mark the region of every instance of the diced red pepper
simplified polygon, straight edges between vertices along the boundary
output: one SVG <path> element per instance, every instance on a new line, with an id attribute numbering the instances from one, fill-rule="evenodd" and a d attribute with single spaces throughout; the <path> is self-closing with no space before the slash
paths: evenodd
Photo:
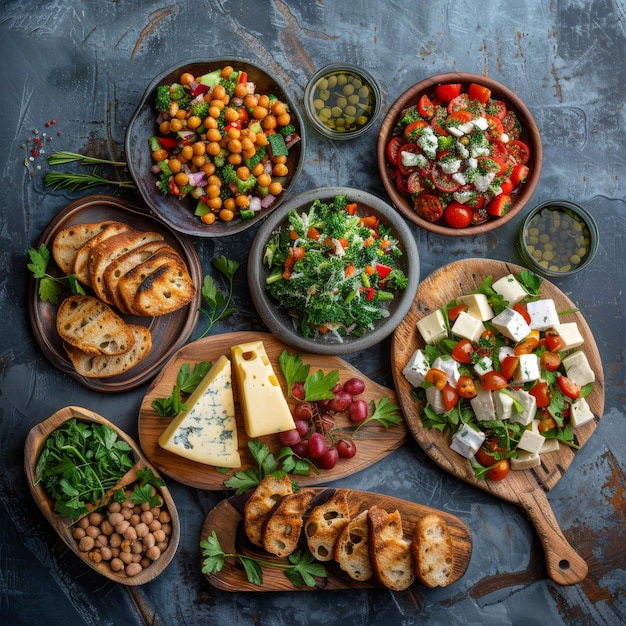
<path id="1" fill-rule="evenodd" d="M 392 270 L 393 269 L 389 266 L 384 264 L 378 263 L 376 265 L 376 270 L 381 280 L 383 280 L 388 277 Z"/>
<path id="2" fill-rule="evenodd" d="M 248 77 L 247 72 L 243 71 L 241 71 L 238 77 L 238 83 L 240 84 L 244 84 L 248 82 Z"/>
<path id="3" fill-rule="evenodd" d="M 376 294 L 376 292 L 374 288 L 368 287 L 366 288 L 365 289 L 365 296 L 367 301 L 369 301 L 373 300 Z"/>
<path id="4" fill-rule="evenodd" d="M 172 138 L 168 137 L 158 137 L 158 140 L 161 146 L 167 150 L 170 150 L 175 148 L 179 145 L 177 139 Z"/>

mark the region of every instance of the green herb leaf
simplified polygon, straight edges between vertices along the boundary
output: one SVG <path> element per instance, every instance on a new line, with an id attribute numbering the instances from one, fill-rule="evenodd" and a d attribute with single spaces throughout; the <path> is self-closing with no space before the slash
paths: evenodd
<path id="1" fill-rule="evenodd" d="M 71 192 L 88 189 L 95 186 L 106 185 L 111 185 L 120 188 L 127 188 L 134 189 L 135 186 L 133 182 L 125 180 L 118 180 L 101 176 L 97 172 L 95 166 L 91 174 L 49 171 L 44 177 L 44 184 L 56 190 L 61 189 L 67 189 Z"/>
<path id="2" fill-rule="evenodd" d="M 212 366 L 212 362 L 207 362 L 203 361 L 196 364 L 192 370 L 188 363 L 183 363 L 180 368 L 177 377 L 177 382 L 174 386 L 170 395 L 166 398 L 156 398 L 152 401 L 151 405 L 160 417 L 174 417 L 186 409 L 183 399 L 183 394 L 191 394 L 206 375 Z"/>
<path id="3" fill-rule="evenodd" d="M 540 295 L 540 287 L 543 281 L 543 279 L 536 274 L 529 270 L 522 270 L 519 276 L 519 280 L 522 285 L 530 295 Z"/>
<path id="4" fill-rule="evenodd" d="M 325 399 L 332 399 L 334 396 L 332 390 L 339 381 L 339 374 L 338 370 L 332 370 L 326 374 L 320 368 L 316 373 L 308 375 L 304 382 L 305 400 L 313 402 Z"/>
<path id="5" fill-rule="evenodd" d="M 69 285 L 72 294 L 85 295 L 85 290 L 79 282 L 74 274 L 57 278 L 46 272 L 51 257 L 50 252 L 45 244 L 41 244 L 38 249 L 33 248 L 29 248 L 28 252 L 31 262 L 27 264 L 27 268 L 32 272 L 34 278 L 39 280 L 38 294 L 42 301 L 54 304 L 58 304 L 65 284 Z"/>
<path id="6" fill-rule="evenodd" d="M 387 428 L 402 423 L 403 417 L 399 405 L 393 403 L 389 403 L 389 399 L 386 396 L 381 399 L 377 405 L 372 401 L 369 406 L 374 410 L 372 414 L 362 422 L 359 425 L 354 431 L 354 435 L 363 427 L 367 424 L 373 421 L 377 421 Z"/>
<path id="7" fill-rule="evenodd" d="M 48 163 L 51 165 L 63 164 L 77 161 L 84 165 L 105 164 L 124 167 L 128 165 L 124 162 L 120 162 L 93 157 L 88 156 L 69 151 L 55 151 L 47 159 Z"/>
<path id="8" fill-rule="evenodd" d="M 287 350 L 283 350 L 279 357 L 279 364 L 287 385 L 287 392 L 289 397 L 291 397 L 293 384 L 297 382 L 304 382 L 309 375 L 310 365 L 304 364 L 301 358 L 298 354 L 290 355 Z"/>
<path id="9" fill-rule="evenodd" d="M 202 297 L 208 308 L 204 307 L 200 307 L 199 311 L 209 319 L 209 325 L 200 338 L 206 336 L 214 325 L 235 312 L 236 308 L 229 306 L 232 300 L 234 284 L 233 283 L 235 275 L 241 264 L 233 260 L 228 260 L 223 254 L 220 257 L 213 259 L 213 266 L 227 279 L 228 287 L 228 296 L 226 297 L 218 288 L 214 280 L 209 274 L 204 277 L 202 292 Z"/>

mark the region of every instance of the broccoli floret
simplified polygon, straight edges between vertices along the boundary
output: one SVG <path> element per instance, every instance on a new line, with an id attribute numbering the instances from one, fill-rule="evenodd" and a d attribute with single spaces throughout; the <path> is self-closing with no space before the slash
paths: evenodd
<path id="1" fill-rule="evenodd" d="M 280 128 L 279 133 L 286 137 L 296 132 L 295 126 L 291 123 L 287 125 Z"/>
<path id="2" fill-rule="evenodd" d="M 205 102 L 199 102 L 194 104 L 192 110 L 193 115 L 200 117 L 203 121 L 208 115 L 209 108 L 209 104 Z"/>
<path id="3" fill-rule="evenodd" d="M 161 85 L 157 87 L 154 106 L 157 111 L 161 112 L 165 112 L 169 111 L 171 104 L 172 100 L 170 96 L 170 90 L 168 85 Z"/>
<path id="4" fill-rule="evenodd" d="M 172 83 L 169 88 L 169 95 L 172 100 L 179 100 L 185 96 L 187 92 L 185 90 L 183 86 L 177 83 Z"/>
<path id="5" fill-rule="evenodd" d="M 177 100 L 179 107 L 179 109 L 188 110 L 192 105 L 192 98 L 191 96 L 187 94 L 182 97 L 178 100 Z"/>
<path id="6" fill-rule="evenodd" d="M 219 84 L 224 87 L 225 91 L 231 97 L 233 94 L 238 81 L 239 72 L 232 72 L 227 78 L 222 77 L 219 81 Z"/>
<path id="7" fill-rule="evenodd" d="M 403 132 L 406 127 L 411 123 L 423 119 L 419 113 L 415 104 L 404 111 L 402 116 L 396 125 L 396 129 Z"/>
<path id="8" fill-rule="evenodd" d="M 256 177 L 251 174 L 247 180 L 242 180 L 237 174 L 233 164 L 227 163 L 221 170 L 221 179 L 228 184 L 233 183 L 236 185 L 238 194 L 246 194 L 252 190 L 256 185 Z"/>

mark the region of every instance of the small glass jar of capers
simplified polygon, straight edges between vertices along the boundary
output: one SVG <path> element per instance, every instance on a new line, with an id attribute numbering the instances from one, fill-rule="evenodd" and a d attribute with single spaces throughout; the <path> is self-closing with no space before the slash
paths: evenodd
<path id="1" fill-rule="evenodd" d="M 307 115 L 312 125 L 322 134 L 327 137 L 340 140 L 352 139 L 361 135 L 369 129 L 379 114 L 381 106 L 381 97 L 380 90 L 374 78 L 366 71 L 353 65 L 336 63 L 324 67 L 314 74 L 305 87 L 304 102 Z"/>
<path id="2" fill-rule="evenodd" d="M 583 207 L 566 200 L 550 200 L 536 207 L 526 216 L 519 230 L 519 242 L 520 253 L 525 263 L 531 268 L 547 276 L 566 276 L 576 273 L 589 265 L 596 254 L 598 246 L 598 230 L 594 219 Z"/>

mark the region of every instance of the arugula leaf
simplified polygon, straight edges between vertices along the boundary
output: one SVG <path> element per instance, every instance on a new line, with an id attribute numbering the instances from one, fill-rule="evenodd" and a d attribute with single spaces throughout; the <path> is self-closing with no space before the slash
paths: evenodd
<path id="1" fill-rule="evenodd" d="M 187 408 L 183 401 L 182 394 L 191 394 L 206 375 L 212 366 L 212 362 L 207 361 L 203 361 L 196 364 L 192 370 L 188 363 L 183 363 L 180 368 L 177 377 L 177 381 L 172 390 L 171 394 L 166 398 L 156 398 L 152 401 L 151 405 L 160 417 L 175 417 Z"/>
<path id="2" fill-rule="evenodd" d="M 200 545 L 202 552 L 202 574 L 218 572 L 222 570 L 226 558 L 233 558 L 238 560 L 243 567 L 249 582 L 258 586 L 262 586 L 263 582 L 262 566 L 281 569 L 294 586 L 299 587 L 305 585 L 313 588 L 316 584 L 315 577 L 326 578 L 327 574 L 326 568 L 321 563 L 317 562 L 311 553 L 307 550 L 297 550 L 288 557 L 288 563 L 267 560 L 257 557 L 235 553 L 224 553 L 214 529 L 206 540 L 201 540 Z"/>
<path id="3" fill-rule="evenodd" d="M 304 364 L 299 354 L 290 355 L 287 350 L 283 350 L 279 357 L 279 364 L 287 385 L 287 392 L 289 397 L 291 397 L 293 384 L 297 382 L 304 382 L 309 375 L 310 365 Z"/>
<path id="4" fill-rule="evenodd" d="M 401 409 L 397 404 L 389 403 L 389 399 L 386 396 L 381 399 L 377 405 L 372 401 L 370 402 L 370 406 L 373 410 L 372 414 L 362 422 L 359 425 L 354 431 L 354 435 L 364 426 L 373 421 L 377 421 L 387 428 L 393 425 L 400 424 L 403 420 Z"/>
<path id="5" fill-rule="evenodd" d="M 58 304 L 60 300 L 64 285 L 67 284 L 73 294 L 85 296 L 86 292 L 74 274 L 66 276 L 58 277 L 53 276 L 47 272 L 48 265 L 51 257 L 50 252 L 45 244 L 42 243 L 38 249 L 33 248 L 29 248 L 28 252 L 31 262 L 27 264 L 27 267 L 35 279 L 39 280 L 38 293 L 42 301 L 54 304 Z"/>
<path id="6" fill-rule="evenodd" d="M 226 277 L 228 285 L 228 295 L 226 296 L 219 290 L 213 278 L 209 275 L 205 275 L 201 292 L 204 301 L 209 308 L 200 307 L 199 311 L 209 318 L 209 325 L 200 338 L 206 336 L 214 325 L 232 314 L 236 309 L 230 306 L 232 300 L 234 287 L 233 285 L 234 277 L 240 265 L 237 261 L 227 259 L 223 254 L 220 257 L 213 259 L 213 265 L 222 275 Z"/>
<path id="7" fill-rule="evenodd" d="M 541 277 L 529 270 L 521 270 L 519 277 L 520 282 L 529 294 L 537 296 L 540 295 L 540 287 L 543 281 Z"/>

